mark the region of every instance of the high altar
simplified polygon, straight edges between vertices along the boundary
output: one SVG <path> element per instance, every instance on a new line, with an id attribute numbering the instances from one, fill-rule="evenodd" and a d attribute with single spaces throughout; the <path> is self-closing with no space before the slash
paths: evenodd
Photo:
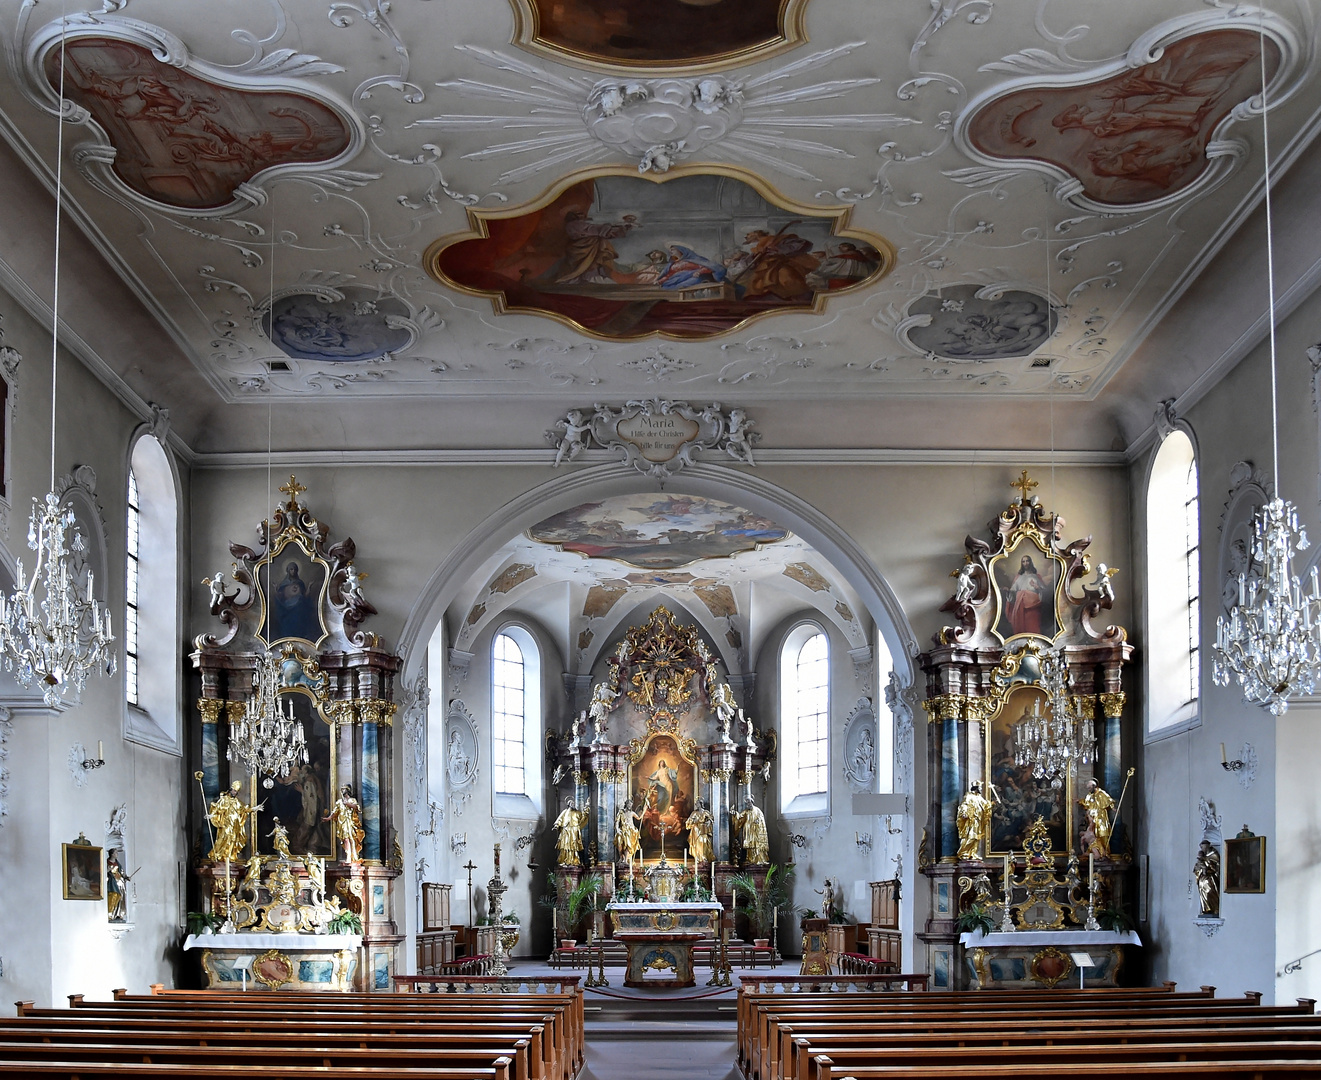
<path id="1" fill-rule="evenodd" d="M 1094 624 L 1113 603 L 1112 569 L 1089 561 L 1090 538 L 1064 543 L 1062 519 L 1046 510 L 1031 492 L 1037 485 L 1024 471 L 1014 486 L 1020 494 L 990 525 L 990 540 L 968 536 L 953 596 L 941 607 L 958 621 L 937 633 L 933 648 L 918 658 L 926 676 L 930 807 L 917 858 L 930 890 L 930 916 L 919 938 L 925 943 L 932 988 L 1077 986 L 1076 955 L 1089 954 L 1088 985 L 1115 985 L 1125 952 L 1138 938 L 1115 924 L 1124 909 L 1133 856 L 1122 816 L 1126 783 L 1124 666 L 1133 654 L 1123 627 Z M 1042 739 L 1057 711 L 1076 718 L 1077 745 L 1091 751 L 1051 771 Z M 991 918 L 995 933 L 959 934 L 958 917 L 975 908 Z"/>
<path id="2" fill-rule="evenodd" d="M 394 885 L 403 863 L 393 826 L 391 752 L 395 677 L 401 661 L 359 625 L 376 611 L 364 597 L 351 538 L 327 547 L 330 526 L 315 519 L 299 499 L 307 489 L 292 477 L 280 490 L 287 497 L 258 528 L 258 548 L 231 542 L 232 571 L 208 577 L 212 613 L 224 627 L 223 633 L 199 635 L 191 661 L 201 677 L 198 786 L 192 826 L 200 854 L 194 862 L 196 909 L 224 920 L 224 934 L 190 936 L 187 947 L 199 950 L 207 986 L 231 988 L 248 983 L 270 989 L 391 990 L 400 936 L 394 921 Z M 249 774 L 233 751 L 254 687 L 254 673 L 269 656 L 279 663 L 275 690 L 280 711 L 300 723 L 308 755 L 280 777 Z M 348 912 L 358 917 L 362 933 L 336 933 L 335 918 Z"/>
<path id="3" fill-rule="evenodd" d="M 649 945 L 630 950 L 630 980 L 640 980 L 642 969 L 672 968 L 680 984 L 691 985 L 691 943 L 718 931 L 720 906 L 732 907 L 727 879 L 741 870 L 761 880 L 769 863 L 764 812 L 766 785 L 776 754 L 776 731 L 760 731 L 737 704 L 730 682 L 720 677 L 718 659 L 696 626 L 684 626 L 662 605 L 643 624 L 630 627 L 608 656 L 606 676 L 592 688 L 590 707 L 581 713 L 567 738 L 548 734 L 548 753 L 574 783 L 555 820 L 560 881 L 571 889 L 587 874 L 600 874 L 616 939 Z"/>

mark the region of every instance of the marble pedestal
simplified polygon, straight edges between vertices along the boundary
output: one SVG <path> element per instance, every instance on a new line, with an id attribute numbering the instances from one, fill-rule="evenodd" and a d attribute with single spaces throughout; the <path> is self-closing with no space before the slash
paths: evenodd
<path id="1" fill-rule="evenodd" d="M 628 948 L 628 965 L 623 985 L 631 987 L 662 985 L 684 988 L 695 987 L 692 957 L 693 946 L 702 939 L 715 936 L 722 907 L 712 903 L 631 903 L 611 904 L 609 908 L 614 926 L 614 937 Z M 674 979 L 646 979 L 647 971 L 674 970 Z"/>
<path id="2" fill-rule="evenodd" d="M 348 992 L 354 989 L 353 981 L 362 939 L 360 935 L 321 935 L 294 933 L 190 934 L 183 945 L 185 950 L 202 949 L 202 966 L 207 978 L 207 989 L 233 989 Z"/>
<path id="3" fill-rule="evenodd" d="M 1023 931 L 1008 933 L 963 933 L 960 938 L 975 989 L 1037 989 L 1059 985 L 1076 988 L 1079 981 L 1078 970 L 1072 959 L 1072 952 L 1088 953 L 1096 966 L 1087 970 L 1085 986 L 1116 986 L 1126 947 L 1141 947 L 1141 940 L 1135 932 L 1062 930 L 1058 931 Z"/>

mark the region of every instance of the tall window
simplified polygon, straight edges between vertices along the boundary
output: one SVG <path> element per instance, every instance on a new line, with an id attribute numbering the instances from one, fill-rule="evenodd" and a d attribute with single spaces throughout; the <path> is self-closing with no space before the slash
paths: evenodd
<path id="1" fill-rule="evenodd" d="M 788 814 L 820 813 L 828 808 L 830 712 L 830 653 L 828 639 L 818 624 L 804 623 L 792 629 L 785 637 L 780 653 L 780 705 L 783 740 L 781 776 L 781 811 Z"/>
<path id="2" fill-rule="evenodd" d="M 128 485 L 127 510 L 126 608 L 124 624 L 125 660 L 125 692 L 128 703 L 135 706 L 140 704 L 138 675 L 139 671 L 138 641 L 139 625 L 139 582 L 141 517 L 139 501 L 139 490 L 136 475 L 130 468 Z"/>
<path id="3" fill-rule="evenodd" d="M 494 638 L 492 664 L 492 703 L 494 780 L 496 793 L 524 795 L 527 790 L 525 768 L 527 705 L 527 673 L 522 649 L 509 633 L 501 633 Z"/>
<path id="4" fill-rule="evenodd" d="M 829 667 L 828 644 L 824 633 L 816 633 L 799 650 L 796 667 L 796 699 L 795 703 L 798 795 L 825 793 L 827 789 L 828 743 Z"/>
<path id="5" fill-rule="evenodd" d="M 1193 442 L 1183 430 L 1176 430 L 1163 440 L 1153 463 L 1147 494 L 1147 634 L 1149 733 L 1171 732 L 1195 723 L 1199 715 L 1200 679 L 1200 545 L 1198 471 Z"/>

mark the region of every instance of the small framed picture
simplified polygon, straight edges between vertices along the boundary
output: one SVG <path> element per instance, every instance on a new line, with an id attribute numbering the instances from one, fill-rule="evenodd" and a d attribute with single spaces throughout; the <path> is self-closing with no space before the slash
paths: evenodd
<path id="1" fill-rule="evenodd" d="M 1237 837 L 1226 839 L 1225 893 L 1265 893 L 1265 871 L 1266 837 L 1240 833 Z"/>
<path id="2" fill-rule="evenodd" d="M 81 832 L 75 842 L 62 844 L 63 899 L 70 900 L 104 901 L 103 848 L 92 845 Z"/>

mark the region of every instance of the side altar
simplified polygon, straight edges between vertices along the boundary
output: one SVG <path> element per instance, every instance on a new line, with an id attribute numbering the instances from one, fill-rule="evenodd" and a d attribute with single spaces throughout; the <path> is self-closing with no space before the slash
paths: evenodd
<path id="1" fill-rule="evenodd" d="M 720 904 L 709 902 L 616 902 L 607 906 L 614 925 L 614 936 L 628 948 L 628 962 L 624 985 L 631 987 L 654 985 L 657 980 L 645 978 L 648 971 L 672 970 L 675 978 L 664 982 L 679 988 L 695 987 L 692 954 L 693 946 L 701 939 L 716 937 L 723 908 Z"/>

